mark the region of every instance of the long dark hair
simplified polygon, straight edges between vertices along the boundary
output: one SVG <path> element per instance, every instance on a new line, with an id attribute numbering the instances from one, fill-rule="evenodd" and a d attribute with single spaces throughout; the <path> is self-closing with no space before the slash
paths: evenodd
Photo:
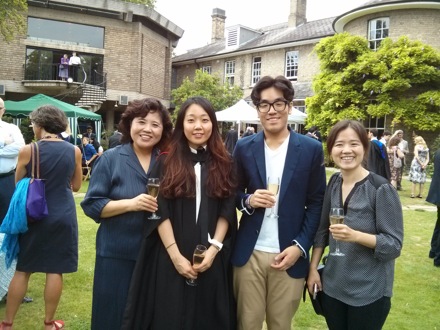
<path id="1" fill-rule="evenodd" d="M 215 111 L 209 101 L 202 97 L 192 97 L 185 101 L 180 108 L 171 140 L 169 148 L 169 154 L 164 162 L 164 177 L 161 183 L 161 189 L 163 194 L 166 198 L 187 197 L 195 197 L 195 175 L 192 161 L 190 157 L 188 141 L 184 133 L 184 118 L 189 107 L 194 104 L 201 106 L 209 116 L 212 123 L 212 132 L 207 142 L 207 152 L 209 152 L 209 163 L 207 181 L 207 193 L 209 197 L 224 198 L 231 196 L 235 190 L 235 182 L 232 159 L 223 144 L 218 127 Z"/>

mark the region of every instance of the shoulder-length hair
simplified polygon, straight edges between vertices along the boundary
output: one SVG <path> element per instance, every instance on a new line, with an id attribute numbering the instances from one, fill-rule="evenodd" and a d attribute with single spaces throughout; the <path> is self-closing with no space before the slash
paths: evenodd
<path id="1" fill-rule="evenodd" d="M 157 145 L 160 150 L 164 151 L 167 147 L 172 134 L 172 128 L 173 130 L 171 119 L 168 111 L 160 101 L 154 98 L 146 98 L 142 99 L 131 101 L 122 115 L 118 126 L 119 130 L 122 134 L 121 143 L 132 143 L 133 141 L 130 132 L 131 126 L 133 119 L 138 117 L 142 118 L 146 117 L 150 113 L 158 112 L 162 121 L 163 130 L 161 138 Z"/>
<path id="2" fill-rule="evenodd" d="M 327 153 L 331 158 L 331 153 L 336 141 L 337 137 L 341 131 L 346 130 L 344 129 L 350 128 L 354 130 L 358 136 L 361 143 L 364 149 L 364 159 L 368 158 L 367 157 L 370 145 L 370 141 L 368 138 L 367 132 L 365 128 L 359 121 L 353 120 L 344 120 L 335 124 L 331 129 L 327 138 Z"/>
<path id="3" fill-rule="evenodd" d="M 164 176 L 161 183 L 161 191 L 166 198 L 189 197 L 193 197 L 196 195 L 195 188 L 195 176 L 193 164 L 190 156 L 188 141 L 184 133 L 184 120 L 188 109 L 191 105 L 196 104 L 202 107 L 208 115 L 212 124 L 212 132 L 207 142 L 207 151 L 209 154 L 209 165 L 206 186 L 208 196 L 218 198 L 225 198 L 234 194 L 235 186 L 235 182 L 232 159 L 223 144 L 219 130 L 215 112 L 209 101 L 202 97 L 192 97 L 185 101 L 179 110 L 169 149 L 169 154 L 164 162 Z"/>
<path id="4" fill-rule="evenodd" d="M 29 117 L 31 121 L 36 124 L 40 127 L 44 129 L 47 133 L 59 134 L 65 131 L 68 124 L 68 120 L 67 117 L 63 111 L 56 107 L 51 105 L 43 105 L 38 108 L 30 113 Z"/>

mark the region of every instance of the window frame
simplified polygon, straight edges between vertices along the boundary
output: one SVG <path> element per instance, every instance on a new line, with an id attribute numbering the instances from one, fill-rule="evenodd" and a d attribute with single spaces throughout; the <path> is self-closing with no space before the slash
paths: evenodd
<path id="1" fill-rule="evenodd" d="M 388 37 L 389 37 L 390 25 L 390 21 L 389 17 L 379 17 L 369 20 L 368 22 L 367 37 L 369 45 L 369 48 L 375 51 L 379 48 L 381 41 Z M 381 22 L 381 27 L 377 29 L 378 22 Z M 378 37 L 378 33 L 380 34 Z"/>
<path id="2" fill-rule="evenodd" d="M 293 51 L 287 51 L 285 54 L 285 77 L 290 80 L 296 80 L 298 79 L 298 75 L 299 55 L 299 51 L 295 50 L 291 50 Z"/>
<path id="3" fill-rule="evenodd" d="M 251 86 L 254 86 L 261 78 L 262 58 L 261 56 L 254 56 L 252 60 L 252 71 L 251 82 Z"/>
<path id="4" fill-rule="evenodd" d="M 210 65 L 206 65 L 208 66 L 203 66 L 202 68 L 202 72 L 205 72 L 211 75 L 212 73 L 212 66 Z"/>
<path id="5" fill-rule="evenodd" d="M 234 85 L 235 77 L 235 60 L 231 60 L 229 61 L 225 61 L 225 69 L 224 73 L 225 79 L 225 83 L 226 81 L 230 84 L 229 85 L 233 86 Z"/>

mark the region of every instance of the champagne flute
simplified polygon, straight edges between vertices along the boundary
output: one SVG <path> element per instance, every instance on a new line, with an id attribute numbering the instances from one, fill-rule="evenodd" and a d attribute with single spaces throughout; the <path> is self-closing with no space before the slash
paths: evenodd
<path id="1" fill-rule="evenodd" d="M 331 208 L 329 218 L 330 216 L 330 223 L 331 225 L 338 224 L 343 224 L 344 220 L 344 212 L 343 208 Z M 345 256 L 345 254 L 339 251 L 339 242 L 340 241 L 336 240 L 336 245 L 335 252 L 330 253 L 330 255 L 335 256 Z"/>
<path id="2" fill-rule="evenodd" d="M 160 182 L 159 178 L 148 178 L 147 184 L 148 192 L 149 195 L 155 198 L 157 198 L 159 192 Z M 154 212 L 147 218 L 150 220 L 158 220 L 162 218 Z"/>
<path id="3" fill-rule="evenodd" d="M 274 194 L 276 199 L 276 197 L 279 191 L 280 182 L 280 178 L 278 177 L 268 177 L 267 182 L 267 190 L 268 190 Z M 279 217 L 278 216 L 274 211 L 274 207 L 276 206 L 273 206 L 269 215 L 267 216 L 270 218 L 276 219 Z"/>
<path id="4" fill-rule="evenodd" d="M 207 247 L 203 245 L 197 245 L 194 251 L 193 256 L 193 265 L 197 265 L 202 263 L 205 257 L 207 249 Z M 188 285 L 193 286 L 197 286 L 197 281 L 194 279 L 187 279 L 186 282 Z"/>

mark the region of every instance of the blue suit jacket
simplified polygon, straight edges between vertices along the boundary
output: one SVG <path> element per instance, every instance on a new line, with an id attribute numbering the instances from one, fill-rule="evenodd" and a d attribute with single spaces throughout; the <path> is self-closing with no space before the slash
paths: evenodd
<path id="1" fill-rule="evenodd" d="M 313 243 L 316 231 L 319 225 L 321 211 L 326 184 L 325 171 L 322 144 L 317 141 L 291 131 L 279 195 L 278 220 L 280 251 L 292 245 L 294 239 L 304 248 L 307 254 Z M 258 189 L 265 189 L 267 180 L 264 149 L 264 132 L 259 133 L 239 140 L 234 151 L 234 159 L 236 163 L 239 186 L 236 199 L 237 208 L 241 209 L 247 195 Z M 254 249 L 261 227 L 265 212 L 265 208 L 257 208 L 252 215 L 243 212 L 232 257 L 233 266 L 242 266 L 247 263 Z M 297 278 L 306 277 L 309 265 L 308 257 L 299 259 L 296 264 L 287 270 L 288 274 L 292 277 Z"/>
<path id="2" fill-rule="evenodd" d="M 131 143 L 127 143 L 108 150 L 101 155 L 96 162 L 86 195 L 81 204 L 85 214 L 100 224 L 97 234 L 96 243 L 96 252 L 98 256 L 130 260 L 136 260 L 142 242 L 145 220 L 149 213 L 145 211 L 129 212 L 101 220 L 101 211 L 110 200 L 130 199 L 147 192 L 147 181 L 150 172 L 156 162 L 158 150 L 154 148 L 148 173 L 145 173 L 134 151 Z"/>

